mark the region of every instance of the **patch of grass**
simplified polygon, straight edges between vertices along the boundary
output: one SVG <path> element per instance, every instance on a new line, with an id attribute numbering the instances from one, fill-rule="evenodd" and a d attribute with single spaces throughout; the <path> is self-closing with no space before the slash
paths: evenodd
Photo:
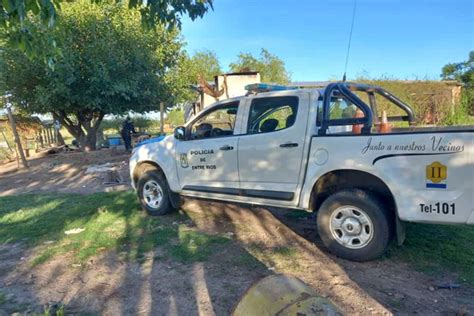
<path id="1" fill-rule="evenodd" d="M 242 251 L 242 253 L 241 254 L 237 256 L 232 260 L 235 265 L 244 267 L 249 268 L 253 270 L 259 269 L 263 269 L 267 270 L 265 265 L 250 254 L 248 252 Z"/>
<path id="2" fill-rule="evenodd" d="M 300 210 L 291 210 L 287 212 L 286 212 L 284 216 L 291 219 L 291 218 L 296 219 L 306 218 L 310 216 L 312 214 L 306 211 Z"/>
<path id="3" fill-rule="evenodd" d="M 0 198 L 0 243 L 21 242 L 31 247 L 40 246 L 38 256 L 33 260 L 33 264 L 40 264 L 59 254 L 72 253 L 77 261 L 82 262 L 92 256 L 108 250 L 115 250 L 126 252 L 126 259 L 139 259 L 147 252 L 160 245 L 166 245 L 170 239 L 178 237 L 177 227 L 170 223 L 180 215 L 172 215 L 159 218 L 150 217 L 141 212 L 135 194 L 131 192 L 117 192 L 115 193 L 99 193 L 87 196 L 71 194 L 41 195 L 25 195 Z M 79 228 L 85 230 L 76 234 L 65 235 L 65 231 Z"/>
<path id="4" fill-rule="evenodd" d="M 230 242 L 230 239 L 218 236 L 210 235 L 188 229 L 180 225 L 178 237 L 179 237 L 179 244 L 170 246 L 168 248 L 169 253 L 177 260 L 186 263 L 200 261 L 206 261 L 208 257 L 218 250 L 216 246 L 225 244 Z"/>
<path id="5" fill-rule="evenodd" d="M 87 196 L 71 194 L 43 195 L 26 195 L 0 198 L 0 243 L 11 243 L 20 242 L 29 247 L 39 247 L 32 261 L 33 265 L 41 264 L 58 255 L 65 254 L 71 255 L 75 263 L 82 263 L 92 256 L 111 250 L 117 251 L 124 260 L 134 260 L 142 263 L 146 261 L 147 254 L 155 250 L 159 252 L 155 257 L 166 260 L 170 257 L 184 263 L 208 260 L 210 256 L 222 250 L 232 240 L 220 236 L 204 234 L 182 224 L 189 218 L 179 212 L 157 218 L 148 216 L 140 210 L 135 194 L 131 192 L 116 192 L 114 193 L 99 193 Z M 82 229 L 79 233 L 66 235 L 65 232 L 75 229 Z"/>
<path id="6" fill-rule="evenodd" d="M 436 274 L 449 271 L 458 274 L 462 280 L 474 285 L 474 227 L 466 225 L 453 226 L 449 225 L 435 225 L 413 224 L 407 224 L 407 239 L 402 247 L 393 246 L 389 249 L 387 257 L 405 261 L 411 263 L 416 269 L 424 272 Z"/>
<path id="7" fill-rule="evenodd" d="M 271 249 L 271 252 L 276 255 L 284 257 L 291 257 L 295 256 L 297 252 L 296 249 L 282 246 L 278 247 L 276 247 Z"/>
<path id="8" fill-rule="evenodd" d="M 50 308 L 45 309 L 41 316 L 64 316 L 65 314 L 65 306 L 61 304 L 61 305 Z"/>
<path id="9" fill-rule="evenodd" d="M 276 267 L 282 272 L 286 272 L 288 273 L 300 271 L 301 269 L 299 262 L 296 258 L 298 254 L 298 250 L 295 248 L 283 246 L 273 247 L 268 247 L 263 244 L 254 243 L 247 246 L 247 251 L 259 261 L 263 263 L 268 267 Z"/>
<path id="10" fill-rule="evenodd" d="M 7 298 L 5 293 L 0 292 L 0 306 L 6 303 L 7 302 Z"/>

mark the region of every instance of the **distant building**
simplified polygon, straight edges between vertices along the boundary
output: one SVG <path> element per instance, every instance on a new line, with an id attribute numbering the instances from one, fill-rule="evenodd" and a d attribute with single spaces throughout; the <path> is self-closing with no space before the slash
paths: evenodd
<path id="1" fill-rule="evenodd" d="M 246 95 L 245 85 L 261 82 L 259 72 L 240 72 L 238 73 L 228 73 L 215 76 L 213 82 L 202 81 L 197 85 L 193 87 L 199 94 L 198 100 L 195 102 L 185 106 L 185 120 L 187 121 L 194 115 L 213 103 L 223 100 L 235 97 Z"/>

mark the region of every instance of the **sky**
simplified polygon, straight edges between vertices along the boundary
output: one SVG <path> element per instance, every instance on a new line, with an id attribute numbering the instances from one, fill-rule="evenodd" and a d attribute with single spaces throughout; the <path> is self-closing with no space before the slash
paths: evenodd
<path id="1" fill-rule="evenodd" d="M 234 62 L 240 52 L 251 53 L 256 57 L 260 52 L 261 48 L 265 48 L 283 60 L 291 74 L 292 81 L 312 81 L 341 79 L 343 74 L 351 24 L 354 0 L 285 0 L 214 0 L 214 11 L 209 11 L 203 18 L 192 21 L 188 18 L 183 19 L 182 33 L 187 44 L 186 50 L 191 54 L 204 49 L 215 51 L 224 70 L 228 70 L 229 63 Z M 452 62 L 459 62 L 467 60 L 469 51 L 474 49 L 474 0 L 469 0 L 357 0 L 352 41 L 347 72 L 348 79 L 354 79 L 361 76 L 373 78 L 389 77 L 395 79 L 423 79 L 438 80 L 443 65 Z"/>

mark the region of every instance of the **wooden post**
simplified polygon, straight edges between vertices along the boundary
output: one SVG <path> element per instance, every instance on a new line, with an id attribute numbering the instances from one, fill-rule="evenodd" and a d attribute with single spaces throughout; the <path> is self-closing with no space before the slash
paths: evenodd
<path id="1" fill-rule="evenodd" d="M 10 107 L 7 106 L 7 114 L 10 121 L 11 126 L 14 136 L 17 147 L 17 154 L 19 154 L 21 158 L 23 166 L 26 168 L 29 168 L 22 146 L 20 138 L 17 132 L 16 126 Z"/>
<path id="2" fill-rule="evenodd" d="M 39 132 L 39 137 L 40 147 L 43 148 L 44 148 L 43 132 L 43 128 L 42 126 Z"/>
<path id="3" fill-rule="evenodd" d="M 48 127 L 47 132 L 48 130 L 48 135 L 50 146 L 54 143 L 53 132 L 52 134 L 51 127 Z"/>
<path id="4" fill-rule="evenodd" d="M 48 147 L 50 143 L 48 136 L 47 129 L 47 128 L 46 126 L 43 130 L 44 139 L 45 145 L 45 147 Z"/>
<path id="5" fill-rule="evenodd" d="M 160 135 L 163 136 L 164 134 L 164 103 L 162 102 L 160 102 Z"/>
<path id="6" fill-rule="evenodd" d="M 7 146 L 10 151 L 10 152 L 14 152 L 14 151 L 10 145 L 7 139 L 5 134 L 4 133 L 3 129 L 0 130 Z"/>

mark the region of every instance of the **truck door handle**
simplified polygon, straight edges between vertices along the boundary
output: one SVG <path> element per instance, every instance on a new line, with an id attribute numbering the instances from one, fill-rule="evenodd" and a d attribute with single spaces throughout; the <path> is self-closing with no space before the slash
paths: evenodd
<path id="1" fill-rule="evenodd" d="M 285 144 L 280 144 L 280 147 L 285 148 L 298 147 L 298 143 L 283 143 Z"/>
<path id="2" fill-rule="evenodd" d="M 233 150 L 233 147 L 228 145 L 227 145 L 220 147 L 220 150 L 228 151 L 229 150 Z"/>

